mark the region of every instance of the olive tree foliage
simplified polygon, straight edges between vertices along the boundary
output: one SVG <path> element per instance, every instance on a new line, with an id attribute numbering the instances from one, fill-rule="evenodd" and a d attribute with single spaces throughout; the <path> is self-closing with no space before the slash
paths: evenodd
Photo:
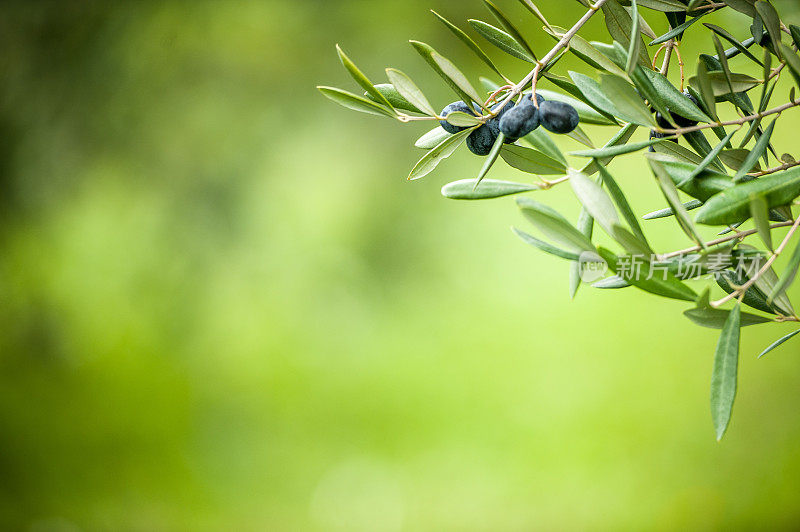
<path id="1" fill-rule="evenodd" d="M 517 83 L 503 73 L 475 37 L 434 11 L 435 16 L 490 69 L 493 78 L 481 78 L 479 90 L 455 64 L 428 44 L 411 40 L 411 45 L 457 98 L 438 113 L 414 81 L 398 69 L 386 69 L 389 83 L 374 84 L 338 46 L 339 59 L 364 92 L 354 93 L 331 87 L 318 87 L 325 96 L 350 109 L 409 123 L 423 122 L 436 126 L 417 140 L 416 147 L 426 151 L 407 178 L 422 179 L 464 144 L 472 153 L 484 157 L 475 178 L 450 182 L 441 193 L 451 199 L 480 200 L 518 194 L 517 205 L 532 227 L 533 234 L 513 229 L 524 242 L 568 262 L 572 297 L 590 272 L 605 271 L 605 277 L 594 279 L 593 287 L 610 290 L 633 287 L 656 295 L 688 302 L 686 317 L 694 323 L 720 331 L 711 378 L 711 411 L 717 439 L 721 439 L 728 426 L 736 393 L 740 328 L 757 324 L 800 321 L 787 293 L 800 265 L 799 218 L 791 212 L 800 194 L 800 163 L 791 154 L 779 152 L 772 134 L 782 113 L 800 105 L 794 86 L 800 83 L 800 28 L 784 23 L 777 9 L 767 0 L 580 0 L 587 12 L 568 29 L 553 24 L 531 0 L 518 0 L 531 16 L 530 21 L 514 20 L 490 0 L 483 0 L 495 21 L 468 20 L 471 33 L 529 66 L 529 72 Z M 636 154 L 643 158 L 653 176 L 654 190 L 665 208 L 639 217 L 608 167 L 613 159 Z M 677 251 L 657 251 L 644 232 L 649 220 L 670 217 L 692 245 Z M 529 198 L 558 185 L 570 186 L 582 210 L 575 224 L 545 204 Z M 608 33 L 607 42 L 590 42 L 580 36 L 581 27 L 594 16 L 604 17 Z M 517 28 L 530 22 L 554 40 L 550 50 L 535 50 Z M 533 176 L 526 183 L 485 178 L 490 169 L 500 162 Z M 615 130 L 611 139 L 598 148 L 579 124 L 601 125 Z M 702 19 L 722 9 L 736 11 L 737 26 L 724 28 Z M 692 58 L 680 53 L 683 38 L 707 41 L 707 52 Z M 587 148 L 564 154 L 552 139 L 564 133 Z M 560 60 L 570 53 L 583 61 L 581 71 L 562 71 Z M 669 32 L 655 34 L 646 19 L 666 16 Z M 594 243 L 595 225 L 615 243 L 612 250 Z M 701 236 L 701 226 L 717 226 L 721 231 L 710 241 Z M 800 333 L 798 329 L 768 346 L 760 357 Z M 638 127 L 650 132 L 648 141 L 630 141 Z M 779 273 L 772 267 L 781 254 L 790 256 Z M 713 301 L 709 290 L 717 284 L 726 295 Z M 752 219 L 752 229 L 741 226 Z"/>

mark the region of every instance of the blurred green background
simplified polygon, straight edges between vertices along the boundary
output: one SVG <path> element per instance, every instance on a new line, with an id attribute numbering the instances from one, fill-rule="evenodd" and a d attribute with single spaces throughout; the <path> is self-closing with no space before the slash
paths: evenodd
<path id="1" fill-rule="evenodd" d="M 714 442 L 707 393 L 717 332 L 696 327 L 680 314 L 687 306 L 635 292 L 582 289 L 573 303 L 567 295 L 567 264 L 524 245 L 508 229 L 512 224 L 528 229 L 509 198 L 469 204 L 440 198 L 441 184 L 474 175 L 481 162 L 460 152 L 424 180 L 408 183 L 404 176 L 421 154 L 411 144 L 427 128 L 345 111 L 321 97 L 315 84 L 354 88 L 335 55 L 337 41 L 376 82 L 386 65 L 400 68 L 415 78 L 438 107 L 454 99 L 405 41 L 412 38 L 430 42 L 476 78 L 489 73 L 427 12 L 430 7 L 466 27 L 465 19 L 490 17 L 477 0 L 362 0 L 102 2 L 4 2 L 0 19 L 0 218 L 0 491 L 0 526 L 10 530 L 563 530 L 793 528 L 800 522 L 798 342 L 756 362 L 755 354 L 792 327 L 773 324 L 744 330 L 735 419 L 722 443 Z M 611 166 L 640 214 L 663 206 L 663 199 L 638 157 L 627 157 Z M 661 252 L 689 245 L 669 219 L 647 226 Z M 577 2 L 543 0 L 538 4 L 556 25 L 569 26 L 583 11 Z M 539 51 L 552 43 L 516 2 L 501 0 Z M 567 186 L 538 196 L 574 219 L 578 208 Z M 792 151 L 800 114 L 789 111 L 776 132 L 782 151 Z M 748 31 L 738 15 L 720 13 L 715 19 L 743 39 Z M 512 78 L 522 78 L 526 65 L 491 52 Z M 709 36 L 690 42 L 683 47 L 692 70 L 698 47 L 710 48 Z M 606 39 L 600 19 L 590 22 L 584 36 Z M 498 165 L 493 178 L 531 179 Z M 787 0 L 777 6 L 795 22 L 794 2 Z M 656 32 L 666 28 L 662 15 L 648 13 Z M 601 143 L 610 129 L 587 129 Z"/>

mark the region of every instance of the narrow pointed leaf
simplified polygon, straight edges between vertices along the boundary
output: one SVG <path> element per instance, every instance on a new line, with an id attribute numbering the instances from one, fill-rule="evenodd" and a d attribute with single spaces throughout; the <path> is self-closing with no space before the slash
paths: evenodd
<path id="1" fill-rule="evenodd" d="M 708 28 L 731 44 L 741 53 L 753 61 L 762 66 L 764 64 L 758 59 L 734 37 L 725 29 L 713 24 L 707 23 L 702 24 Z"/>
<path id="2" fill-rule="evenodd" d="M 722 329 L 715 353 L 712 373 L 710 402 L 713 422 L 717 440 L 721 440 L 729 424 L 736 393 L 740 335 L 740 304 L 737 302 L 734 308 L 730 313 Z"/>
<path id="3" fill-rule="evenodd" d="M 642 38 L 638 31 L 634 34 L 630 33 L 633 24 L 631 15 L 615 0 L 610 0 L 601 6 L 604 15 L 606 26 L 613 39 L 621 44 L 625 49 L 629 49 L 631 39 L 642 40 Z M 646 68 L 650 68 L 650 59 L 643 42 L 638 47 L 637 62 Z"/>
<path id="4" fill-rule="evenodd" d="M 577 229 L 591 242 L 594 229 L 594 219 L 585 207 L 582 207 L 577 222 Z M 570 265 L 569 290 L 571 299 L 574 299 L 580 286 L 581 282 L 582 266 L 580 262 L 575 262 Z"/>
<path id="5" fill-rule="evenodd" d="M 480 20 L 470 19 L 469 24 L 489 42 L 498 48 L 512 56 L 531 63 L 535 63 L 535 59 L 527 52 L 523 46 L 519 43 L 510 35 L 504 31 Z"/>
<path id="6" fill-rule="evenodd" d="M 614 273 L 619 275 L 624 281 L 645 291 L 664 297 L 687 301 L 695 301 L 697 297 L 696 293 L 684 283 L 677 279 L 670 272 L 657 272 L 648 279 L 648 270 L 649 266 L 646 262 L 641 266 L 642 272 L 639 276 L 630 270 L 631 259 L 637 257 L 618 257 L 608 250 L 601 247 L 598 252 Z"/>
<path id="7" fill-rule="evenodd" d="M 594 68 L 612 73 L 623 77 L 627 74 L 617 64 L 602 53 L 592 44 L 579 35 L 574 35 L 570 41 L 569 46 L 569 51 Z M 561 39 L 567 30 L 556 26 L 550 35 L 557 40 Z"/>
<path id="8" fill-rule="evenodd" d="M 569 74 L 575 84 L 587 100 L 593 105 L 599 109 L 613 116 L 625 119 L 624 117 L 620 116 L 620 112 L 616 106 L 605 94 L 599 83 L 587 75 L 581 73 L 570 71 Z"/>
<path id="9" fill-rule="evenodd" d="M 762 352 L 758 357 L 759 359 L 765 355 L 800 333 L 800 329 L 797 330 L 786 335 L 779 339 L 773 343 Z"/>
<path id="10" fill-rule="evenodd" d="M 524 141 L 528 142 L 537 150 L 558 162 L 565 169 L 559 174 L 564 174 L 566 169 L 566 160 L 564 155 L 546 131 L 541 127 L 536 129 L 524 137 Z"/>
<path id="11" fill-rule="evenodd" d="M 331 100 L 349 109 L 376 115 L 394 118 L 395 114 L 386 108 L 365 98 L 334 87 L 319 86 L 318 89 L 322 94 Z"/>
<path id="12" fill-rule="evenodd" d="M 518 229 L 512 227 L 512 231 L 523 241 L 549 254 L 571 261 L 579 261 L 579 254 L 574 252 L 565 250 L 552 245 Z"/>
<path id="13" fill-rule="evenodd" d="M 765 153 L 769 144 L 777 119 L 776 117 L 767 127 L 738 170 L 734 177 L 734 181 L 737 182 L 741 180 L 755 165 L 760 157 Z"/>
<path id="14" fill-rule="evenodd" d="M 367 92 L 381 104 L 391 109 L 393 109 L 391 104 L 379 91 L 375 89 L 374 85 L 352 61 L 345 53 L 337 43 L 336 50 L 343 65 L 350 74 L 353 79 Z"/>
<path id="15" fill-rule="evenodd" d="M 586 251 L 594 252 L 595 248 L 586 236 L 579 231 L 562 216 L 553 209 L 526 197 L 517 199 L 517 205 L 528 220 L 532 223 L 549 239 L 568 251 L 579 254 Z"/>
<path id="16" fill-rule="evenodd" d="M 701 326 L 714 329 L 722 329 L 729 317 L 731 311 L 710 308 L 706 309 L 697 308 L 684 311 L 684 315 L 694 323 Z M 770 318 L 748 313 L 741 313 L 740 318 L 740 324 L 742 327 L 764 323 L 772 321 Z"/>
<path id="17" fill-rule="evenodd" d="M 438 125 L 437 127 L 426 133 L 415 142 L 415 147 L 425 149 L 433 149 L 441 143 L 452 135 Z"/>
<path id="18" fill-rule="evenodd" d="M 492 70 L 501 77 L 505 79 L 505 76 L 500 71 L 491 59 L 480 47 L 476 42 L 457 26 L 453 24 L 435 11 L 431 10 L 432 13 L 458 38 L 468 47 L 474 52 L 476 56 L 480 59 Z"/>
<path id="19" fill-rule="evenodd" d="M 749 206 L 751 195 L 763 195 L 769 208 L 787 205 L 800 195 L 800 166 L 791 169 L 768 175 L 758 179 L 738 184 L 711 197 L 698 212 L 696 218 L 697 222 L 709 225 L 729 225 L 745 219 L 750 215 Z"/>
<path id="20" fill-rule="evenodd" d="M 602 90 L 617 110 L 617 116 L 627 121 L 648 127 L 652 127 L 655 123 L 651 113 L 633 87 L 627 82 L 620 77 L 609 74 L 601 74 L 600 85 Z"/>
<path id="21" fill-rule="evenodd" d="M 736 130 L 729 133 L 726 137 L 715 146 L 697 166 L 688 177 L 689 180 L 693 179 L 702 173 L 718 156 L 736 132 Z"/>
<path id="22" fill-rule="evenodd" d="M 435 169 L 441 161 L 447 158 L 455 152 L 458 147 L 462 144 L 474 129 L 466 129 L 450 136 L 422 157 L 412 170 L 408 177 L 409 181 L 421 178 L 427 175 Z"/>
<path id="23" fill-rule="evenodd" d="M 676 113 L 686 118 L 702 122 L 709 122 L 712 120 L 704 113 L 688 98 L 668 81 L 667 78 L 658 72 L 652 70 L 644 69 L 642 70 L 652 84 L 661 100 L 662 104 L 672 112 Z"/>
<path id="24" fill-rule="evenodd" d="M 480 105 L 482 102 L 473 88 L 471 94 L 467 92 L 451 77 L 451 73 L 456 75 L 462 82 L 467 80 L 452 63 L 436 52 L 433 48 L 426 44 L 421 42 L 413 40 L 409 42 L 428 64 L 450 87 L 460 98 L 464 102 L 474 101 Z M 441 65 L 446 65 L 450 72 L 444 70 Z M 471 87 L 467 81 L 464 85 Z"/>
<path id="25" fill-rule="evenodd" d="M 774 7 L 768 2 L 761 0 L 757 0 L 754 5 L 754 6 L 762 21 L 768 33 L 772 43 L 780 43 L 781 39 L 781 33 L 780 29 L 781 23 L 780 18 Z M 777 49 L 776 52 L 781 53 Z"/>
<path id="26" fill-rule="evenodd" d="M 449 183 L 442 188 L 441 192 L 443 196 L 450 199 L 469 200 L 477 200 L 495 198 L 537 190 L 539 187 L 528 184 L 489 179 L 483 179 L 480 183 L 475 179 L 465 179 Z"/>
<path id="27" fill-rule="evenodd" d="M 638 151 L 668 139 L 669 138 L 658 138 L 645 141 L 608 147 L 591 150 L 582 150 L 570 152 L 569 155 L 580 157 L 587 157 L 598 158 L 611 157 Z"/>
<path id="28" fill-rule="evenodd" d="M 686 12 L 687 6 L 677 0 L 638 0 L 639 6 L 663 12 Z"/>
<path id="29" fill-rule="evenodd" d="M 475 187 L 477 188 L 479 183 L 484 179 L 497 160 L 504 144 L 505 137 L 502 131 L 497 138 L 479 173 L 476 179 Z"/>
<path id="30" fill-rule="evenodd" d="M 657 161 L 649 160 L 650 165 L 665 198 L 675 214 L 676 220 L 685 233 L 700 246 L 703 248 L 706 246 L 704 240 L 699 234 L 692 221 L 680 200 L 677 188 L 662 164 Z"/>
<path id="31" fill-rule="evenodd" d="M 389 101 L 392 106 L 396 109 L 424 115 L 425 113 L 407 100 L 400 94 L 394 86 L 388 83 L 381 84 L 377 84 L 373 87 L 384 96 L 384 98 Z M 383 105 L 369 92 L 365 92 L 363 96 L 372 101 L 381 105 Z"/>
<path id="32" fill-rule="evenodd" d="M 578 142 L 591 149 L 594 149 L 595 147 L 591 139 L 579 125 L 572 131 L 566 134 L 570 138 Z"/>
<path id="33" fill-rule="evenodd" d="M 663 43 L 682 33 L 691 26 L 702 18 L 705 15 L 700 15 L 696 17 L 688 20 L 682 24 L 675 28 L 674 28 L 650 42 L 649 45 L 651 46 Z"/>
<path id="34" fill-rule="evenodd" d="M 693 78 L 695 81 L 695 86 L 702 99 L 706 109 L 711 115 L 713 118 L 718 119 L 716 108 L 716 99 L 714 94 L 713 85 L 711 81 L 707 67 L 703 61 L 699 61 L 697 69 L 697 76 Z"/>
<path id="35" fill-rule="evenodd" d="M 613 146 L 620 146 L 625 144 L 631 138 L 638 126 L 634 124 L 628 124 L 619 130 L 620 131 L 606 143 L 604 147 L 609 148 Z M 613 160 L 614 156 L 611 156 L 600 159 L 593 159 L 585 166 L 580 170 L 587 175 L 592 175 L 599 170 L 599 164 L 607 165 Z"/>
<path id="36" fill-rule="evenodd" d="M 437 116 L 437 112 L 433 108 L 423 93 L 418 87 L 407 75 L 400 71 L 395 69 L 390 68 L 385 70 L 389 80 L 402 97 L 424 113 L 430 116 Z"/>
<path id="37" fill-rule="evenodd" d="M 773 249 L 772 234 L 771 234 L 768 208 L 766 200 L 761 196 L 753 196 L 750 201 L 750 210 L 759 235 L 761 239 L 771 252 Z"/>
<path id="38" fill-rule="evenodd" d="M 613 202 L 607 193 L 596 183 L 584 174 L 570 169 L 569 177 L 570 176 L 569 182 L 575 194 L 583 206 L 604 230 L 609 234 L 613 234 L 614 226 L 619 224 L 620 220 Z"/>
<path id="39" fill-rule="evenodd" d="M 458 127 L 472 127 L 481 124 L 481 119 L 474 115 L 465 113 L 460 111 L 455 111 L 450 113 L 446 117 L 446 121 L 451 124 Z"/>
<path id="40" fill-rule="evenodd" d="M 667 217 L 674 216 L 675 212 L 672 208 L 667 208 L 665 209 L 657 210 L 644 215 L 642 218 L 646 220 L 650 220 L 663 218 Z M 682 204 L 687 211 L 696 209 L 703 205 L 703 202 L 696 200 L 692 200 Z"/>
<path id="41" fill-rule="evenodd" d="M 471 84 L 463 73 L 449 60 L 443 56 L 435 52 L 434 51 L 431 55 L 432 60 L 437 64 L 442 72 L 448 77 L 466 94 L 474 101 L 480 104 L 482 101 L 476 90 Z"/>
<path id="42" fill-rule="evenodd" d="M 547 27 L 552 30 L 552 27 L 536 5 L 530 0 L 519 0 L 521 4 L 525 7 L 537 18 Z"/>
<path id="43" fill-rule="evenodd" d="M 637 65 L 638 55 L 640 50 L 643 45 L 642 39 L 639 36 L 639 15 L 636 0 L 632 0 L 632 10 L 630 14 L 632 21 L 632 25 L 629 34 L 635 37 L 630 39 L 630 41 L 627 52 L 627 58 L 625 70 L 630 76 Z"/>
<path id="44" fill-rule="evenodd" d="M 537 94 L 541 94 L 546 100 L 559 101 L 571 105 L 578 113 L 581 124 L 608 125 L 618 125 L 615 121 L 601 114 L 592 107 L 585 103 L 575 98 L 553 91 L 537 88 Z"/>
<path id="45" fill-rule="evenodd" d="M 598 162 L 598 167 L 602 181 L 615 204 L 632 231 L 632 232 L 647 245 L 647 240 L 636 216 L 622 190 L 614 178 L 602 164 Z"/>
<path id="46" fill-rule="evenodd" d="M 484 0 L 484 3 L 489 10 L 495 17 L 508 34 L 511 35 L 514 40 L 522 46 L 530 57 L 536 59 L 536 55 L 514 24 L 489 0 Z"/>
<path id="47" fill-rule="evenodd" d="M 515 145 L 504 145 L 501 150 L 500 154 L 506 163 L 515 168 L 524 172 L 541 175 L 562 175 L 566 174 L 566 166 L 562 163 L 539 151 L 534 149 Z"/>
<path id="48" fill-rule="evenodd" d="M 732 92 L 725 74 L 723 71 L 710 71 L 706 74 L 715 97 L 725 96 Z M 733 88 L 733 92 L 737 93 L 747 91 L 759 85 L 761 81 L 745 74 L 737 73 L 731 73 L 730 81 Z M 694 87 L 699 88 L 696 77 L 691 77 L 688 82 Z"/>

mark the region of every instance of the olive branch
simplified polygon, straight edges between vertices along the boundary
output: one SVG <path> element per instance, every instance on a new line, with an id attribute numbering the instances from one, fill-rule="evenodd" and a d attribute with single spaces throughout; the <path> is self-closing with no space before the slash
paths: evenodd
<path id="1" fill-rule="evenodd" d="M 772 136 L 783 113 L 800 105 L 793 85 L 800 85 L 800 28 L 785 23 L 773 5 L 765 0 L 577 0 L 588 10 L 567 30 L 551 23 L 531 0 L 517 0 L 542 25 L 541 30 L 557 42 L 539 58 L 518 27 L 518 19 L 505 13 L 490 0 L 482 0 L 499 25 L 469 19 L 469 26 L 495 48 L 531 66 L 520 82 L 514 83 L 469 34 L 434 11 L 434 15 L 497 76 L 480 79 L 484 97 L 454 63 L 425 42 L 410 41 L 415 50 L 459 98 L 438 112 L 412 79 L 398 69 L 385 70 L 390 83 L 374 84 L 337 45 L 338 57 L 364 93 L 360 95 L 333 87 L 318 87 L 325 96 L 348 108 L 409 123 L 439 122 L 414 143 L 426 152 L 408 175 L 409 180 L 427 176 L 462 145 L 485 159 L 475 178 L 446 183 L 441 193 L 450 199 L 479 200 L 515 195 L 520 212 L 541 233 L 538 237 L 513 228 L 520 239 L 544 252 L 570 262 L 569 293 L 574 297 L 585 278 L 588 264 L 604 264 L 610 274 L 588 284 L 601 289 L 637 288 L 649 293 L 695 304 L 683 313 L 696 324 L 720 330 L 711 378 L 711 412 L 718 440 L 728 428 L 736 391 L 741 326 L 800 321 L 786 292 L 800 269 L 800 243 L 796 244 L 780 276 L 772 269 L 797 238 L 800 219 L 791 212 L 800 196 L 800 162 L 788 152 L 778 156 Z M 617 157 L 641 152 L 667 207 L 638 217 L 608 167 Z M 694 245 L 676 251 L 657 253 L 646 235 L 641 221 L 671 218 Z M 582 208 L 576 224 L 525 194 L 543 191 L 568 182 Z M 602 12 L 611 42 L 588 42 L 579 32 L 596 13 Z M 710 35 L 709 51 L 689 60 L 680 47 L 686 34 L 696 35 Z M 536 177 L 528 183 L 487 178 L 500 159 L 512 168 Z M 583 127 L 616 128 L 616 133 L 598 148 Z M 669 30 L 657 36 L 642 13 L 664 14 Z M 584 71 L 558 72 L 561 60 L 569 53 L 586 64 Z M 715 23 L 715 12 L 736 11 L 738 25 L 729 29 Z M 564 153 L 552 135 L 565 135 L 587 148 Z M 778 88 L 786 84 L 787 70 L 794 81 L 784 103 L 770 104 Z M 616 252 L 597 244 L 596 226 L 622 251 Z M 775 341 L 758 356 L 763 356 L 799 333 L 795 330 Z M 701 226 L 723 227 L 715 239 L 703 238 Z M 705 276 L 712 280 L 699 293 L 689 285 Z M 726 293 L 714 302 L 709 297 L 713 284 Z M 773 243 L 773 232 L 789 228 L 776 247 Z M 670 67 L 677 62 L 679 82 L 670 81 Z M 649 131 L 649 139 L 634 140 L 638 129 Z M 744 243 L 757 234 L 763 249 Z M 744 28 L 750 30 L 747 39 L 734 36 Z M 651 59 L 648 47 L 657 47 Z M 752 220 L 753 228 L 740 227 Z"/>

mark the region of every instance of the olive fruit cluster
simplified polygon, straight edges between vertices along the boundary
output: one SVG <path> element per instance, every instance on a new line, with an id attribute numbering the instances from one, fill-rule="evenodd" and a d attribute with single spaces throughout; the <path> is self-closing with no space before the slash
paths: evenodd
<path id="1" fill-rule="evenodd" d="M 468 137 L 466 143 L 469 150 L 476 155 L 485 156 L 490 153 L 499 135 L 503 133 L 506 143 L 512 143 L 530 133 L 540 125 L 549 131 L 559 134 L 565 134 L 574 130 L 579 125 L 579 116 L 574 107 L 566 103 L 555 101 L 549 101 L 537 94 L 536 103 L 526 94 L 516 106 L 497 104 L 491 110 L 498 113 L 472 132 Z M 455 111 L 480 115 L 480 108 L 471 109 L 463 100 L 449 104 L 443 109 L 441 115 L 444 119 L 440 121 L 440 126 L 452 135 L 467 128 L 453 125 L 446 121 L 446 116 Z"/>

